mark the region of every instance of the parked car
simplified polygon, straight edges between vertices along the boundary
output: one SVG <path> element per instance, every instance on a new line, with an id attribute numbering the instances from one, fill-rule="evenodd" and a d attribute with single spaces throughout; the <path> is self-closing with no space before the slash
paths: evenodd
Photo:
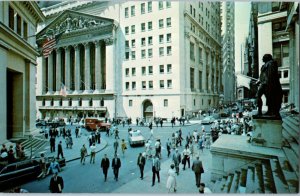
<path id="1" fill-rule="evenodd" d="M 20 185 L 29 181 L 37 178 L 37 176 L 41 173 L 41 169 L 39 163 L 39 159 L 37 158 L 35 159 L 31 159 L 17 162 L 10 164 L 7 165 L 1 168 L 0 169 L 0 191 L 8 190 L 9 189 L 16 186 Z M 66 164 L 66 162 L 64 158 L 58 160 L 60 167 L 64 167 Z M 47 168 L 49 167 L 50 163 L 54 157 L 49 157 L 45 160 L 47 160 L 46 164 Z"/>
<path id="2" fill-rule="evenodd" d="M 131 130 L 133 131 L 129 131 L 128 134 L 128 141 L 130 146 L 136 145 L 140 145 L 144 146 L 145 142 L 145 139 L 140 130 Z"/>
<path id="3" fill-rule="evenodd" d="M 214 122 L 215 120 L 212 116 L 208 116 L 204 118 L 201 122 L 201 124 L 210 124 Z"/>
<path id="4" fill-rule="evenodd" d="M 106 131 L 106 129 L 110 129 L 111 125 L 110 123 L 105 123 L 105 119 L 99 118 L 90 117 L 85 119 L 85 127 L 87 130 L 91 130 L 95 131 L 99 126 L 100 130 Z"/>
<path id="5" fill-rule="evenodd" d="M 48 124 L 44 121 L 40 120 L 39 122 L 36 122 L 36 127 L 38 127 L 36 128 L 45 126 Z"/>

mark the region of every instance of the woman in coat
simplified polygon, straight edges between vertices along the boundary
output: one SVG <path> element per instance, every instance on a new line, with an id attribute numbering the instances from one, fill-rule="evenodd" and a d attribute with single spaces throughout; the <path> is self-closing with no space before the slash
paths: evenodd
<path id="1" fill-rule="evenodd" d="M 175 166 L 176 165 L 172 164 L 171 163 L 170 168 L 168 172 L 168 177 L 166 186 L 168 190 L 169 193 L 173 187 L 175 193 L 176 191 L 176 175 Z"/>

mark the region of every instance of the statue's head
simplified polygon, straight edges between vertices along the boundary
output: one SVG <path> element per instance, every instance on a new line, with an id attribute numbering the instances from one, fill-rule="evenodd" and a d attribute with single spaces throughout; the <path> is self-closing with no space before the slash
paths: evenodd
<path id="1" fill-rule="evenodd" d="M 264 58 L 262 59 L 264 63 L 265 63 L 273 59 L 271 54 L 266 54 L 262 57 Z"/>

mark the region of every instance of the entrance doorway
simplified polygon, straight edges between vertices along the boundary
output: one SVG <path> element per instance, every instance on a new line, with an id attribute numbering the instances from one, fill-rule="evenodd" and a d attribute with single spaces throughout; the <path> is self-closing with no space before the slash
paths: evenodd
<path id="1" fill-rule="evenodd" d="M 148 122 L 152 121 L 153 117 L 153 105 L 151 101 L 149 100 L 145 100 L 143 103 L 143 116 L 146 120 L 146 122 Z"/>
<path id="2" fill-rule="evenodd" d="M 6 110 L 7 116 L 7 125 L 6 127 L 7 139 L 10 139 L 15 136 L 18 135 L 23 132 L 23 74 L 21 73 L 10 70 L 7 70 L 7 81 L 6 88 L 7 90 L 6 94 L 7 106 Z"/>

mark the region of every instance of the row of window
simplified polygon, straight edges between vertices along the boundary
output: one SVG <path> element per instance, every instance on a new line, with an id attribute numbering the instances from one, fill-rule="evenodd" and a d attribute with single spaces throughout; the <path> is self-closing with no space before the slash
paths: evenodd
<path id="1" fill-rule="evenodd" d="M 172 48 L 171 46 L 167 46 L 166 49 L 166 54 L 169 55 L 167 56 L 172 55 Z M 147 50 L 148 54 L 148 58 L 152 58 L 153 56 L 153 49 L 151 48 Z M 147 58 L 146 57 L 146 50 L 144 49 L 142 50 L 141 51 L 141 59 Z M 131 60 L 135 60 L 136 58 L 136 51 L 131 51 Z M 160 56 L 164 56 L 164 47 L 160 47 L 159 50 L 159 54 Z M 129 60 L 130 54 L 129 50 L 128 52 L 127 50 L 125 53 L 125 60 Z"/>
<path id="2" fill-rule="evenodd" d="M 20 15 L 17 13 L 15 11 L 10 5 L 9 7 L 9 28 L 11 28 L 14 32 L 15 30 L 17 34 L 21 36 L 26 40 L 28 40 L 28 25 L 26 21 L 22 19 Z M 16 21 L 16 30 L 15 27 L 15 19 Z"/>
<path id="3" fill-rule="evenodd" d="M 159 35 L 159 43 L 162 44 L 164 43 L 164 40 L 166 36 L 166 42 L 169 43 L 171 42 L 171 37 L 172 39 L 171 33 L 167 33 L 169 34 L 163 35 L 164 34 Z M 141 37 L 141 41 L 140 43 L 142 47 L 145 46 L 146 46 L 146 38 L 144 36 L 142 39 Z M 148 40 L 148 45 L 153 45 L 153 38 L 154 37 L 150 36 L 147 38 Z M 134 39 L 132 39 L 131 42 L 131 47 L 134 48 L 136 47 L 136 40 Z M 126 40 L 125 43 L 125 47 L 126 49 L 130 47 L 130 45 L 129 47 L 130 41 L 128 40 Z"/>
<path id="4" fill-rule="evenodd" d="M 140 12 L 141 14 L 145 14 L 146 12 L 146 3 L 141 3 L 140 6 L 141 6 L 140 8 Z M 130 7 L 130 13 L 131 17 L 135 16 L 136 14 L 136 6 L 134 5 Z M 147 2 L 147 9 L 148 13 L 152 12 L 152 1 L 148 1 L 150 2 Z M 164 1 L 159 1 L 158 4 L 159 10 L 165 9 L 164 8 Z M 129 16 L 129 7 L 126 7 L 124 11 L 125 18 L 128 18 Z M 166 7 L 169 8 L 171 7 L 171 2 L 169 1 L 166 2 Z"/>
<path id="5" fill-rule="evenodd" d="M 159 80 L 159 87 L 160 89 L 164 89 L 165 87 L 165 80 Z M 142 81 L 141 84 L 141 89 L 143 90 L 147 89 L 147 83 L 146 81 Z M 166 87 L 168 88 L 172 88 L 172 80 L 167 80 L 166 83 L 167 83 Z M 131 90 L 136 90 L 137 86 L 136 88 L 136 82 L 134 81 L 132 82 L 131 83 Z M 153 81 L 151 80 L 152 81 L 148 81 L 148 89 L 153 89 Z M 130 82 L 125 82 L 125 88 L 126 90 L 130 90 Z"/>
<path id="6" fill-rule="evenodd" d="M 68 101 L 68 106 L 72 106 L 72 98 L 69 98 Z M 78 100 L 78 106 L 82 106 L 82 100 L 80 97 Z M 89 106 L 93 106 L 93 99 L 91 99 L 93 98 L 89 99 Z M 50 106 L 54 106 L 54 100 L 53 97 L 50 101 Z M 102 98 L 99 103 L 100 106 L 104 106 L 104 101 Z M 62 97 L 59 101 L 59 106 L 62 106 L 63 105 L 63 101 Z M 45 105 L 46 100 L 44 98 L 42 101 L 42 106 L 46 106 Z"/>
<path id="7" fill-rule="evenodd" d="M 164 107 L 168 107 L 168 99 L 164 99 L 164 102 L 163 100 Z M 129 100 L 129 107 L 132 107 L 133 105 L 133 100 Z"/>
<path id="8" fill-rule="evenodd" d="M 164 19 L 159 19 L 158 24 L 159 29 L 164 28 Z M 153 30 L 153 23 L 154 22 L 151 21 L 147 22 L 147 26 L 148 30 L 149 31 Z M 171 18 L 169 17 L 170 18 L 166 18 L 166 27 L 171 27 Z M 146 23 L 141 23 L 141 32 L 145 32 L 146 30 Z M 131 25 L 131 34 L 135 34 L 136 32 L 136 25 Z M 129 26 L 126 26 L 125 29 L 125 34 L 128 35 L 129 33 Z"/>
<path id="9" fill-rule="evenodd" d="M 164 74 L 165 72 L 165 65 L 159 65 L 159 72 L 160 74 Z M 167 64 L 166 66 L 166 70 L 168 74 L 171 73 L 172 73 L 172 66 L 171 64 Z M 153 66 L 148 66 L 148 75 L 152 75 L 153 73 Z M 142 66 L 144 67 L 141 67 L 141 75 L 146 75 L 146 66 Z M 134 66 L 132 69 L 131 67 L 131 76 L 136 76 L 136 69 Z M 130 69 L 128 68 L 126 68 L 125 71 L 125 76 L 128 77 L 130 76 Z"/>

